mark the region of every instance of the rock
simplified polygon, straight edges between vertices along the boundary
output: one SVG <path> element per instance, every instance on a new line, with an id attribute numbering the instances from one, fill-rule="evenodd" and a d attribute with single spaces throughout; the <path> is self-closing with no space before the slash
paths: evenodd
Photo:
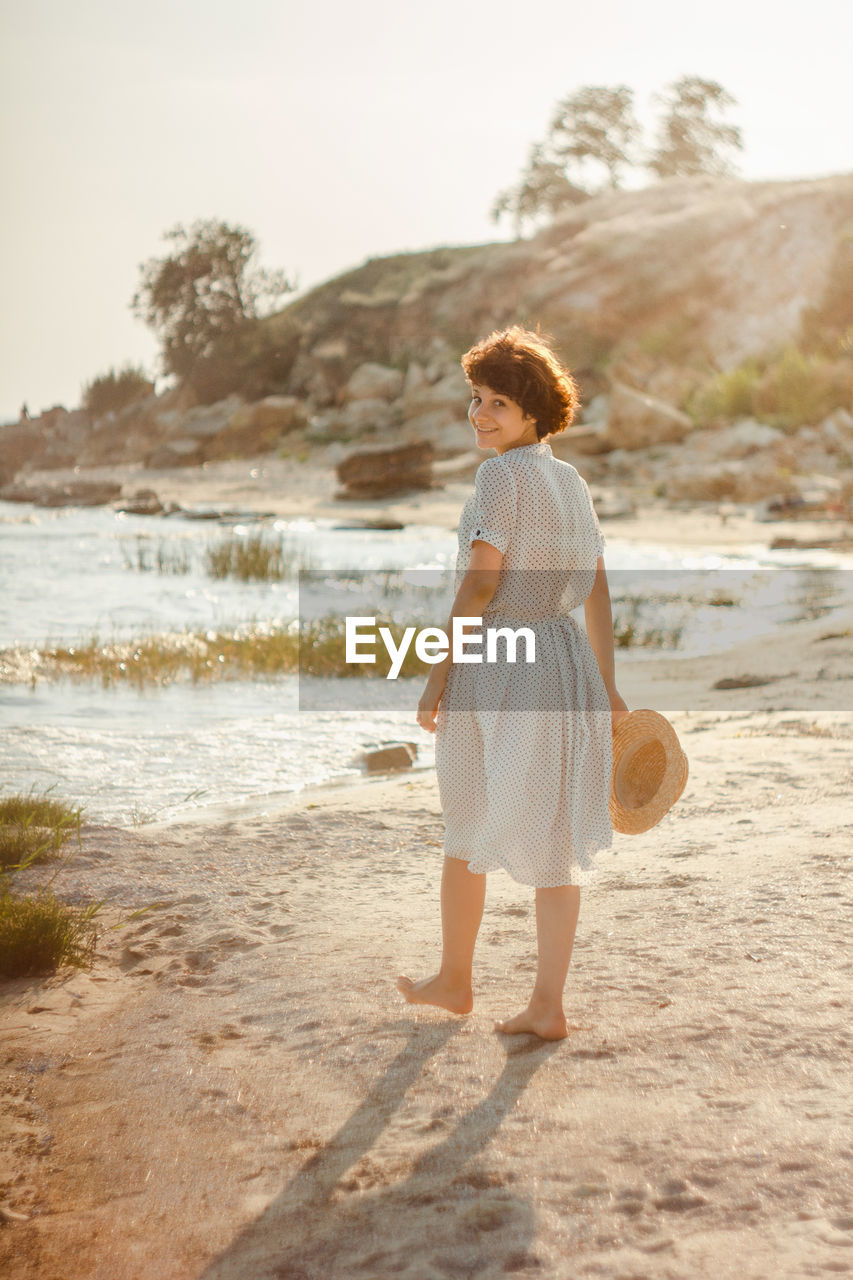
<path id="1" fill-rule="evenodd" d="M 610 396 L 605 393 L 599 393 L 591 398 L 588 403 L 584 404 L 580 407 L 578 418 L 578 424 L 596 424 L 604 422 L 608 419 L 610 410 Z"/>
<path id="2" fill-rule="evenodd" d="M 337 409 L 327 409 L 310 416 L 306 432 L 308 440 L 313 441 L 325 442 L 339 440 L 350 436 L 349 428 L 347 427 L 341 410 Z"/>
<path id="3" fill-rule="evenodd" d="M 431 378 L 429 368 L 424 372 L 423 379 L 412 377 L 411 381 L 398 402 L 405 421 L 440 411 L 451 414 L 456 421 L 466 418 L 470 399 L 470 388 L 461 369 L 453 367 L 449 370 L 443 365 L 437 379 Z"/>
<path id="4" fill-rule="evenodd" d="M 139 489 L 131 496 L 119 499 L 114 505 L 115 510 L 126 514 L 143 515 L 159 515 L 164 513 L 166 509 L 154 490 L 148 489 Z"/>
<path id="5" fill-rule="evenodd" d="M 437 457 L 444 458 L 453 458 L 469 452 L 474 442 L 473 432 L 467 420 L 461 422 L 457 420 L 438 429 L 432 434 L 425 437 L 432 441 Z M 487 453 L 480 456 L 480 460 L 491 455 Z"/>
<path id="6" fill-rule="evenodd" d="M 380 497 L 410 489 L 423 489 L 431 487 L 433 450 L 430 442 L 421 442 L 388 448 L 384 446 L 369 447 L 350 454 L 337 465 L 336 475 L 344 487 L 343 497 Z"/>
<path id="7" fill-rule="evenodd" d="M 438 457 L 445 457 L 471 449 L 474 442 L 474 433 L 467 420 L 457 407 L 445 406 L 412 416 L 403 417 L 401 432 L 407 441 L 427 440 L 432 443 Z"/>
<path id="8" fill-rule="evenodd" d="M 153 449 L 144 460 L 147 467 L 153 469 L 166 469 L 177 467 L 199 465 L 204 459 L 204 451 L 202 442 L 197 439 L 176 439 L 162 444 Z"/>
<path id="9" fill-rule="evenodd" d="M 424 368 L 419 362 L 412 362 L 407 368 L 404 378 L 402 390 L 402 396 L 404 400 L 410 399 L 414 400 L 426 393 L 430 385 Z"/>
<path id="10" fill-rule="evenodd" d="M 196 407 L 179 416 L 173 427 L 181 438 L 205 440 L 214 438 L 225 428 L 242 409 L 243 401 L 239 396 L 233 395 L 212 404 Z M 174 421 L 171 414 L 168 420 Z"/>
<path id="11" fill-rule="evenodd" d="M 692 432 L 685 442 L 685 448 L 722 459 L 739 459 L 773 447 L 785 440 L 785 433 L 778 429 L 752 419 L 741 419 L 728 427 L 703 429 Z"/>
<path id="12" fill-rule="evenodd" d="M 205 458 L 210 459 L 237 456 L 252 456 L 270 452 L 276 448 L 283 436 L 308 426 L 308 417 L 304 403 L 295 396 L 269 396 L 251 405 L 240 407 L 205 446 Z"/>
<path id="13" fill-rule="evenodd" d="M 723 690 L 756 687 L 764 686 L 781 678 L 776 676 L 763 676 L 747 674 L 739 676 L 720 678 L 712 685 L 712 689 Z"/>
<path id="14" fill-rule="evenodd" d="M 552 442 L 560 442 L 569 452 L 585 455 L 595 455 L 611 451 L 614 446 L 608 432 L 607 422 L 588 422 L 575 427 L 571 427 L 552 438 Z"/>
<path id="15" fill-rule="evenodd" d="M 396 399 L 403 388 L 404 376 L 401 371 L 374 362 L 367 362 L 360 365 L 353 373 L 341 391 L 341 399 L 343 403 L 361 400 L 378 400 L 387 402 Z"/>
<path id="16" fill-rule="evenodd" d="M 348 345 L 345 339 L 337 338 L 318 343 L 310 352 L 312 359 L 328 362 L 335 362 L 345 360 L 348 354 Z"/>
<path id="17" fill-rule="evenodd" d="M 267 397 L 255 403 L 238 409 L 227 425 L 231 428 L 240 429 L 245 428 L 260 432 L 273 432 L 282 435 L 303 427 L 307 424 L 307 416 L 304 403 L 297 397 L 289 395 L 276 395 Z"/>
<path id="18" fill-rule="evenodd" d="M 853 414 L 842 408 L 838 408 L 821 423 L 820 430 L 822 435 L 826 438 L 836 440 L 848 447 L 853 447 Z"/>
<path id="19" fill-rule="evenodd" d="M 607 432 L 612 446 L 630 449 L 683 440 L 692 430 L 693 424 L 689 416 L 666 402 L 637 391 L 621 383 L 616 383 L 612 390 Z"/>
<path id="20" fill-rule="evenodd" d="M 717 502 L 723 500 L 748 503 L 760 501 L 778 492 L 780 487 L 780 475 L 775 459 L 757 455 L 749 460 L 730 460 L 714 466 L 709 464 L 684 470 L 665 470 L 663 482 L 667 499 L 675 501 Z"/>
<path id="21" fill-rule="evenodd" d="M 377 398 L 364 398 L 350 401 L 340 411 L 340 421 L 345 432 L 357 434 L 369 430 L 384 430 L 394 423 L 394 410 L 385 400 Z"/>
<path id="22" fill-rule="evenodd" d="M 15 502 L 29 502 L 42 507 L 61 507 L 68 506 L 89 507 L 106 505 L 115 501 L 121 494 L 121 484 L 114 481 L 81 480 L 68 481 L 62 485 L 29 485 L 17 484 L 6 486 L 0 491 L 0 500 Z"/>
<path id="23" fill-rule="evenodd" d="M 0 427 L 0 485 L 8 485 L 25 464 L 36 461 L 45 448 L 45 436 L 39 426 L 38 419 L 8 426 Z"/>
<path id="24" fill-rule="evenodd" d="M 364 752 L 362 759 L 366 766 L 368 773 L 391 771 L 411 768 L 416 756 L 416 745 L 408 743 L 394 743 L 384 745 L 377 749 Z"/>

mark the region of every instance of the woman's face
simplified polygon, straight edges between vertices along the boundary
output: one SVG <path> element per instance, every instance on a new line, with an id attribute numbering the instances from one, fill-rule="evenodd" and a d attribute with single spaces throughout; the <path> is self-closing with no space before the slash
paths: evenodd
<path id="1" fill-rule="evenodd" d="M 495 449 L 499 455 L 515 447 L 536 443 L 538 439 L 535 420 L 525 416 L 518 403 L 484 385 L 472 385 L 472 401 L 467 415 L 476 434 L 476 442 L 479 449 Z"/>

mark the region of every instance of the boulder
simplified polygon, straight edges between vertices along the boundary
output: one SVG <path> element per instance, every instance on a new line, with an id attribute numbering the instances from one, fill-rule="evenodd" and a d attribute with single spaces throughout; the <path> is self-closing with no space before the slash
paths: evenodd
<path id="1" fill-rule="evenodd" d="M 762 456 L 757 456 L 749 460 L 732 460 L 676 471 L 666 470 L 664 482 L 666 498 L 675 501 L 716 502 L 723 500 L 750 503 L 760 501 L 780 491 L 780 475 L 775 459 Z"/>
<path id="2" fill-rule="evenodd" d="M 365 448 L 350 454 L 336 466 L 336 475 L 345 489 L 340 496 L 347 498 L 364 498 L 381 497 L 412 489 L 431 488 L 433 448 L 429 441 L 390 447 L 381 446 Z"/>
<path id="3" fill-rule="evenodd" d="M 374 362 L 367 362 L 360 365 L 353 373 L 341 391 L 341 399 L 343 403 L 361 400 L 378 400 L 387 402 L 396 399 L 403 387 L 404 376 L 401 371 Z"/>
<path id="4" fill-rule="evenodd" d="M 474 434 L 466 418 L 450 406 L 446 406 L 404 418 L 401 431 L 407 441 L 427 440 L 433 445 L 437 456 L 444 457 L 470 449 L 474 443 Z"/>
<path id="5" fill-rule="evenodd" d="M 270 452 L 276 448 L 283 436 L 308 426 L 308 419 L 304 403 L 295 396 L 269 396 L 251 405 L 239 408 L 205 446 L 206 459 L 256 455 Z"/>
<path id="6" fill-rule="evenodd" d="M 433 378 L 431 370 L 420 371 L 422 375 L 412 374 L 398 403 L 405 419 L 443 410 L 452 415 L 455 420 L 466 417 L 470 399 L 470 388 L 460 367 L 448 369 L 443 365 L 437 378 Z"/>
<path id="7" fill-rule="evenodd" d="M 415 744 L 401 742 L 386 744 L 376 749 L 365 751 L 362 757 L 368 773 L 392 771 L 410 769 L 416 756 L 416 748 Z"/>
<path id="8" fill-rule="evenodd" d="M 145 459 L 145 466 L 152 469 L 167 469 L 171 468 L 198 465 L 204 460 L 204 450 L 201 440 L 183 438 L 166 442 L 154 448 Z"/>
<path id="9" fill-rule="evenodd" d="M 253 404 L 240 408 L 230 419 L 228 424 L 230 428 L 247 429 L 259 432 L 272 432 L 283 435 L 306 426 L 307 416 L 304 404 L 299 398 L 289 395 L 274 395 L 265 398 Z"/>
<path id="10" fill-rule="evenodd" d="M 148 489 L 140 489 L 130 496 L 122 498 L 113 504 L 115 510 L 126 514 L 143 515 L 159 515 L 164 513 L 166 509 L 154 490 Z M 171 505 L 169 509 L 175 509 Z"/>
<path id="11" fill-rule="evenodd" d="M 729 427 L 700 429 L 692 432 L 684 443 L 684 449 L 721 459 L 738 459 L 771 449 L 785 440 L 785 433 L 778 429 L 752 419 L 740 419 Z"/>
<path id="12" fill-rule="evenodd" d="M 819 428 L 820 435 L 827 448 L 833 451 L 849 453 L 853 453 L 853 414 L 840 407 L 822 421 Z"/>
<path id="13" fill-rule="evenodd" d="M 340 421 L 345 433 L 353 433 L 357 434 L 370 429 L 384 430 L 394 424 L 394 410 L 385 400 L 377 398 L 364 398 L 350 401 L 340 411 Z"/>
<path id="14" fill-rule="evenodd" d="M 613 449 L 613 444 L 608 432 L 607 422 L 586 422 L 582 425 L 571 427 L 554 437 L 554 441 L 559 441 L 569 452 L 585 455 L 594 455 L 608 452 Z"/>
<path id="15" fill-rule="evenodd" d="M 623 384 L 617 382 L 612 389 L 607 432 L 613 447 L 632 449 L 647 447 L 651 445 L 680 441 L 694 428 L 690 417 L 667 402 L 645 394 Z"/>
<path id="16" fill-rule="evenodd" d="M 231 422 L 236 414 L 240 412 L 243 402 L 239 396 L 233 395 L 209 405 L 195 407 L 175 419 L 169 414 L 169 420 L 172 424 L 172 428 L 182 438 L 204 440 L 213 439 Z"/>

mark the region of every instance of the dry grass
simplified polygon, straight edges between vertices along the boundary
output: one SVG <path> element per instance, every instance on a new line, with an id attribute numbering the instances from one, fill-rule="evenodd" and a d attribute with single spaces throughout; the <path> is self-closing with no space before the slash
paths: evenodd
<path id="1" fill-rule="evenodd" d="M 82 906 L 71 906 L 60 901 L 48 889 L 31 896 L 19 896 L 13 893 L 7 881 L 0 888 L 0 977 L 8 979 L 53 973 L 61 966 L 85 967 L 92 961 L 97 940 L 96 916 L 101 906 L 100 902 Z"/>
<path id="2" fill-rule="evenodd" d="M 82 809 L 50 796 L 49 793 L 38 794 L 31 792 L 25 795 L 18 794 L 0 798 L 0 869 L 14 869 L 48 858 L 57 853 L 73 834 L 79 838 Z"/>

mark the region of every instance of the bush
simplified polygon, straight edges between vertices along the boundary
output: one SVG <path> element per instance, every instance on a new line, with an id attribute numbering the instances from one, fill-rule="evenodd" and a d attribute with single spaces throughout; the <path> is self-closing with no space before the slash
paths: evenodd
<path id="1" fill-rule="evenodd" d="M 117 412 L 152 393 L 154 389 L 154 385 L 140 368 L 128 365 L 118 371 L 112 370 L 96 378 L 85 387 L 82 394 L 83 408 L 95 418 L 102 416 L 110 412 Z"/>
<path id="2" fill-rule="evenodd" d="M 784 429 L 795 429 L 801 425 L 816 425 L 835 409 L 849 404 L 853 393 L 853 366 L 845 368 L 843 364 L 815 354 L 805 354 L 796 348 L 788 348 L 777 361 L 768 367 L 753 396 L 753 412 L 759 419 Z"/>
<path id="3" fill-rule="evenodd" d="M 785 430 L 795 430 L 800 426 L 817 424 L 837 408 L 849 405 L 853 392 L 853 363 L 805 352 L 790 346 L 774 359 L 762 363 L 747 361 L 733 370 L 718 374 L 694 395 L 689 405 L 690 412 L 696 422 L 703 427 L 751 416 Z"/>
<path id="4" fill-rule="evenodd" d="M 7 979 L 53 973 L 63 964 L 80 968 L 92 962 L 98 932 L 94 920 L 101 904 L 73 907 L 61 902 L 51 893 L 45 890 L 32 897 L 20 897 L 12 893 L 7 883 L 0 887 L 0 976 Z"/>
<path id="5" fill-rule="evenodd" d="M 700 425 L 710 425 L 718 421 L 730 421 L 752 415 L 755 392 L 761 375 L 758 365 L 751 360 L 734 369 L 717 375 L 696 393 L 689 405 L 691 414 Z"/>

